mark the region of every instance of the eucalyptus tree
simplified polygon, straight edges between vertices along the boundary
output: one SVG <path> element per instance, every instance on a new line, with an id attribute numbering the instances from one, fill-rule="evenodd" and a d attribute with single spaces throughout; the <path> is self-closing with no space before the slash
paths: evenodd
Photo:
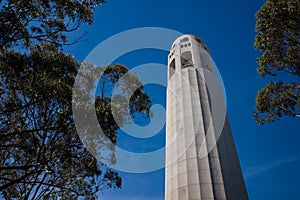
<path id="1" fill-rule="evenodd" d="M 261 53 L 258 59 L 258 65 L 257 70 L 260 76 L 265 77 L 267 76 L 276 77 L 276 81 L 272 81 L 258 92 L 256 99 L 256 112 L 253 114 L 259 124 L 263 124 L 266 122 L 272 122 L 279 119 L 284 116 L 295 117 L 300 117 L 300 41 L 300 0 L 267 0 L 256 14 L 257 19 L 256 26 L 257 34 L 255 40 L 255 47 Z M 283 76 L 285 73 L 285 79 L 281 80 Z"/>
<path id="2" fill-rule="evenodd" d="M 89 153 L 78 136 L 72 112 L 72 95 L 75 78 L 81 65 L 86 64 L 78 61 L 71 55 L 67 54 L 63 51 L 63 46 L 75 41 L 69 41 L 68 33 L 77 30 L 83 23 L 92 24 L 94 8 L 105 0 L 41 0 L 9 0 L 0 2 L 0 92 L 0 198 L 9 199 L 96 199 L 98 192 L 110 188 L 121 188 L 122 180 L 118 173 L 106 167 Z M 111 93 L 103 93 L 99 92 L 96 97 L 95 108 L 99 123 L 106 135 L 113 144 L 117 144 L 117 133 L 120 125 L 127 123 L 125 112 L 120 111 L 118 118 L 124 117 L 123 123 L 116 125 L 111 109 Z M 137 116 L 149 116 L 150 99 L 140 86 L 130 99 L 129 109 L 132 117 Z M 106 87 L 101 89 L 106 90 L 116 84 L 119 80 L 128 70 L 124 65 L 114 65 L 100 68 L 104 75 L 99 84 L 105 83 Z M 113 161 L 113 147 L 110 157 L 106 159 Z M 83 92 L 89 93 L 92 88 L 88 87 Z M 138 81 L 137 77 L 133 74 L 133 79 Z"/>

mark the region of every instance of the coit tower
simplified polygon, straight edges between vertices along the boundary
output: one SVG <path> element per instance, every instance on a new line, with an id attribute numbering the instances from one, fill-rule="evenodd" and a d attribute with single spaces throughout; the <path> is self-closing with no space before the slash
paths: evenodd
<path id="1" fill-rule="evenodd" d="M 171 48 L 168 60 L 167 114 L 166 118 L 166 157 L 165 180 L 165 200 L 204 200 L 208 199 L 237 200 L 247 200 L 248 197 L 241 169 L 227 116 L 224 98 L 224 93 L 220 84 L 220 79 L 208 48 L 200 38 L 194 35 L 183 35 L 175 40 Z"/>

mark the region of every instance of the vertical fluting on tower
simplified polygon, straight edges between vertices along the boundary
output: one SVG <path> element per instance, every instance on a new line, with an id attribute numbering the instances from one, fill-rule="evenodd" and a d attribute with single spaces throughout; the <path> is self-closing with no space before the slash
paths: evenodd
<path id="1" fill-rule="evenodd" d="M 166 159 L 165 182 L 165 200 L 172 200 L 232 199 L 248 199 L 246 190 L 230 128 L 225 109 L 223 98 L 215 98 L 215 95 L 210 95 L 212 88 L 214 93 L 221 94 L 221 90 L 218 81 L 212 81 L 211 76 L 215 80 L 217 80 L 213 62 L 208 49 L 201 39 L 193 35 L 183 35 L 174 42 L 170 51 L 168 62 L 169 69 L 168 74 L 167 102 L 166 131 Z M 223 119 L 219 116 L 213 114 L 216 109 L 219 110 L 225 110 Z M 222 122 L 221 130 L 216 124 L 215 121 Z M 218 105 L 212 106 L 212 97 L 214 97 L 213 102 Z"/>

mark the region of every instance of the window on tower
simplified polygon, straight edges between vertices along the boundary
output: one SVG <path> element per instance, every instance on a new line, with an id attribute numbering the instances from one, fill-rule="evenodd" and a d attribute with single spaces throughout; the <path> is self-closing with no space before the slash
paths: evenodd
<path id="1" fill-rule="evenodd" d="M 173 59 L 170 64 L 169 67 L 169 78 L 171 78 L 171 77 L 175 72 L 175 59 Z"/>
<path id="2" fill-rule="evenodd" d="M 193 66 L 192 57 L 192 55 L 190 51 L 187 51 L 181 54 L 181 62 L 182 68 Z"/>
<path id="3" fill-rule="evenodd" d="M 189 40 L 190 39 L 186 37 L 182 39 L 181 42 L 188 42 Z"/>
<path id="4" fill-rule="evenodd" d="M 196 40 L 197 42 L 202 44 L 203 43 L 200 38 L 196 38 Z"/>

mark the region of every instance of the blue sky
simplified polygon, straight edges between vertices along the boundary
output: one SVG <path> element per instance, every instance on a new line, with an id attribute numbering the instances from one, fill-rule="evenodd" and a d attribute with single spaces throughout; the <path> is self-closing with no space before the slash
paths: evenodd
<path id="1" fill-rule="evenodd" d="M 256 59 L 259 53 L 252 47 L 255 35 L 255 13 L 265 1 L 259 0 L 249 0 L 239 1 L 235 0 L 219 1 L 185 0 L 187 1 L 167 0 L 160 1 L 138 0 L 125 1 L 119 0 L 109 0 L 104 4 L 98 7 L 95 12 L 95 21 L 92 27 L 84 26 L 81 30 L 89 33 L 75 45 L 67 47 L 67 51 L 76 56 L 77 60 L 84 60 L 91 50 L 100 43 L 110 37 L 125 30 L 142 27 L 161 27 L 175 30 L 184 33 L 191 33 L 200 36 L 210 49 L 212 58 L 218 67 L 224 82 L 227 96 L 227 108 L 248 192 L 250 199 L 260 200 L 267 199 L 299 199 L 300 193 L 300 161 L 299 134 L 300 126 L 299 119 L 285 118 L 275 123 L 258 126 L 252 116 L 254 110 L 255 98 L 258 89 L 267 84 L 270 79 L 261 79 L 256 72 Z M 99 199 L 110 200 L 118 199 L 127 200 L 164 200 L 164 168 L 155 172 L 140 174 L 120 173 L 123 178 L 123 188 L 119 190 L 109 190 L 104 192 Z M 167 64 L 167 58 L 168 52 L 150 49 L 128 53 L 119 58 L 114 62 L 122 63 L 130 68 L 142 64 L 152 62 Z M 164 129 L 158 134 L 146 142 L 141 140 L 130 140 L 120 133 L 119 143 L 122 147 L 137 151 L 143 151 L 151 149 L 160 148 L 164 145 Z M 155 103 L 165 105 L 165 88 L 153 85 L 146 87 Z M 78 33 L 72 35 L 73 39 L 78 37 Z"/>

